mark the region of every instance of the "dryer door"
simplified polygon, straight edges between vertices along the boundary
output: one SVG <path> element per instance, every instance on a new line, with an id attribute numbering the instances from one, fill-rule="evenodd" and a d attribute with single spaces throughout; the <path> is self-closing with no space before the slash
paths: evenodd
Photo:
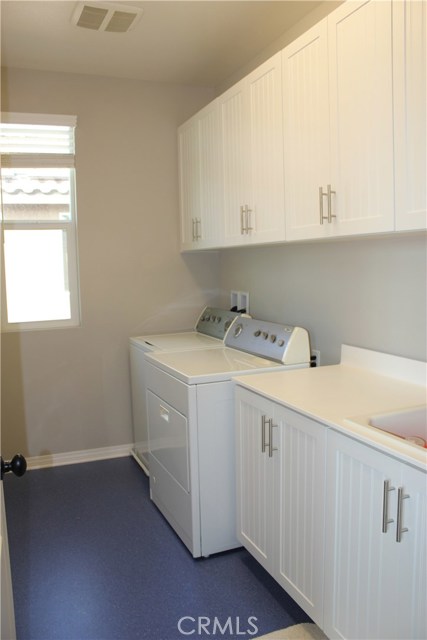
<path id="1" fill-rule="evenodd" d="M 149 390 L 147 392 L 150 454 L 161 464 L 186 492 L 190 492 L 189 453 L 188 426 L 186 417 L 177 411 L 171 406 Z"/>

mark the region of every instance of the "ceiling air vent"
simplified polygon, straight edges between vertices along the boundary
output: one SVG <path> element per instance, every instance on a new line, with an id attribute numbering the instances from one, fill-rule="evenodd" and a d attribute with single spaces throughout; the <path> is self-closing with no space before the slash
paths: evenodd
<path id="1" fill-rule="evenodd" d="M 123 33 L 131 30 L 142 17 L 143 9 L 119 3 L 101 2 L 79 2 L 73 14 L 72 19 L 73 24 L 79 27 L 100 31 L 104 31 L 118 33 Z"/>

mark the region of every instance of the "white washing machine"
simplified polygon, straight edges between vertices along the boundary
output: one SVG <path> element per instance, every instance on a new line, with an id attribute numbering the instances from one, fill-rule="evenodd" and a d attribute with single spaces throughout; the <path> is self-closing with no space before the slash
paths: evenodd
<path id="1" fill-rule="evenodd" d="M 191 552 L 194 557 L 204 556 L 241 546 L 236 537 L 235 460 L 234 429 L 234 389 L 233 376 L 310 366 L 310 348 L 308 332 L 304 329 L 242 317 L 235 321 L 225 337 L 225 346 L 219 349 L 173 352 L 146 353 L 146 376 L 150 464 L 150 495 L 154 502 Z"/>
<path id="2" fill-rule="evenodd" d="M 144 354 L 153 351 L 178 351 L 190 349 L 209 349 L 222 347 L 224 336 L 234 320 L 241 315 L 241 313 L 213 307 L 205 307 L 199 317 L 194 330 L 181 332 L 133 337 L 129 339 L 133 425 L 133 435 L 134 439 L 132 451 L 133 456 L 148 475 L 149 464 L 148 455 L 148 441 L 146 407 L 145 372 Z"/>

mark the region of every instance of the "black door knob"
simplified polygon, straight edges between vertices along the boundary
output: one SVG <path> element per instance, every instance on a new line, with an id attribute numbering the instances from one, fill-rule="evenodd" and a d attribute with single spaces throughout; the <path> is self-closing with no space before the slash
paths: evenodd
<path id="1" fill-rule="evenodd" d="M 1 479 L 3 479 L 3 475 L 8 472 L 12 471 L 16 476 L 20 477 L 24 475 L 26 471 L 27 467 L 27 463 L 25 457 L 20 454 L 16 454 L 10 462 L 5 462 L 1 456 Z"/>

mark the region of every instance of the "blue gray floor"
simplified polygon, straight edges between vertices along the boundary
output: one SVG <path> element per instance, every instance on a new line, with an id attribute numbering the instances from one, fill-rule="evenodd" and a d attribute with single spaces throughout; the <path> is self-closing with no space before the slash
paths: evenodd
<path id="1" fill-rule="evenodd" d="M 149 499 L 148 480 L 132 457 L 112 460 L 33 471 L 18 479 L 9 474 L 4 478 L 18 640 L 182 640 L 186 638 L 251 638 L 310 619 L 245 550 L 241 549 L 195 561 Z"/>

